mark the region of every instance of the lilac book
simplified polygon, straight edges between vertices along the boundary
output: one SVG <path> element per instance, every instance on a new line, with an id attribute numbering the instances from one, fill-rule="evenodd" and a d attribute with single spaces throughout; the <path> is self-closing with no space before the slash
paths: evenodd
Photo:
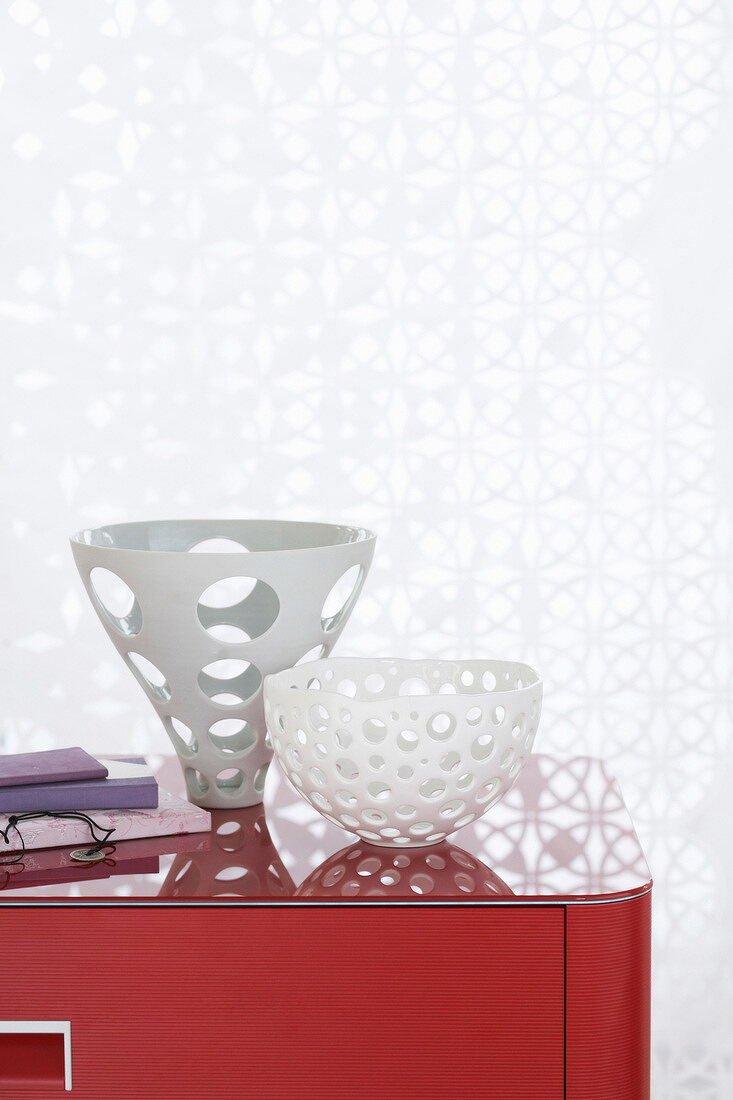
<path id="1" fill-rule="evenodd" d="M 36 752 L 7 755 L 0 755 L 0 788 L 21 785 L 53 783 L 80 780 L 104 779 L 108 774 L 107 769 L 102 763 L 79 747 L 70 747 Z"/>
<path id="2" fill-rule="evenodd" d="M 123 809 L 157 808 L 158 804 L 158 785 L 144 758 L 133 757 L 121 759 L 100 758 L 99 762 L 104 768 L 106 778 L 81 781 L 72 780 L 56 783 L 46 782 L 0 788 L 0 813 L 8 814 L 35 811 L 55 812 L 72 810 Z"/>

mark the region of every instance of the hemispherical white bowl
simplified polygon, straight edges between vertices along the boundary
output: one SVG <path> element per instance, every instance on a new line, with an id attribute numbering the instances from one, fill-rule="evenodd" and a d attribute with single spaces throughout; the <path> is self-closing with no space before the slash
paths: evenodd
<path id="1" fill-rule="evenodd" d="M 246 807 L 262 801 L 265 775 L 273 753 L 266 743 L 261 689 L 264 676 L 314 656 L 325 657 L 337 640 L 357 600 L 373 556 L 375 536 L 366 529 L 329 524 L 262 520 L 188 520 L 126 523 L 81 531 L 70 540 L 74 558 L 93 606 L 105 630 L 160 717 L 181 761 L 190 800 L 210 808 Z"/>
<path id="2" fill-rule="evenodd" d="M 334 658 L 312 662 L 265 678 L 265 719 L 274 751 L 287 776 L 300 794 L 329 820 L 371 844 L 395 847 L 419 847 L 434 844 L 481 816 L 511 788 L 532 748 L 540 716 L 543 686 L 537 673 L 526 664 L 494 660 L 427 660 Z"/>

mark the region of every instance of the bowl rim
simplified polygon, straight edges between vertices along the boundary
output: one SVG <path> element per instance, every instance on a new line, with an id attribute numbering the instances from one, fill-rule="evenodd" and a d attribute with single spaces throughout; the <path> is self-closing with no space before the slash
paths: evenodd
<path id="1" fill-rule="evenodd" d="M 266 699 L 269 688 L 294 693 L 312 698 L 320 694 L 346 701 L 352 705 L 367 706 L 374 704 L 382 707 L 392 703 L 402 704 L 406 701 L 442 701 L 448 705 L 448 700 L 479 700 L 494 699 L 500 696 L 517 696 L 528 691 L 544 688 L 542 678 L 534 668 L 525 662 L 500 658 L 448 658 L 356 657 L 339 656 L 322 658 L 266 675 L 263 679 L 263 694 Z M 352 665 L 356 663 L 373 667 L 375 672 L 385 665 L 423 666 L 427 663 L 455 665 L 463 668 L 475 664 L 518 667 L 527 671 L 534 678 L 520 688 L 491 689 L 445 693 L 433 692 L 411 695 L 375 695 L 365 698 L 348 695 L 329 686 L 322 686 L 315 691 L 311 688 L 296 686 L 286 682 L 295 669 L 304 670 L 347 664 Z"/>
<path id="2" fill-rule="evenodd" d="M 374 542 L 377 537 L 376 533 L 365 527 L 320 521 L 248 517 L 244 518 L 221 517 L 217 518 L 157 519 L 124 521 L 83 528 L 69 536 L 70 545 L 98 551 L 120 554 L 176 556 L 188 556 L 192 549 L 148 549 L 132 546 L 112 545 L 91 541 L 91 537 L 101 532 L 113 533 L 121 529 L 136 528 L 140 530 L 151 527 L 222 526 L 221 535 L 205 535 L 202 541 L 219 537 L 226 538 L 225 525 L 262 525 L 282 528 L 309 527 L 331 532 L 336 531 L 355 536 L 351 538 L 340 538 L 334 542 L 322 543 L 316 542 L 303 546 L 250 550 L 243 546 L 241 550 L 221 551 L 199 551 L 193 556 L 203 559 L 240 559 L 244 557 L 261 556 L 335 550 L 354 545 L 363 545 Z"/>

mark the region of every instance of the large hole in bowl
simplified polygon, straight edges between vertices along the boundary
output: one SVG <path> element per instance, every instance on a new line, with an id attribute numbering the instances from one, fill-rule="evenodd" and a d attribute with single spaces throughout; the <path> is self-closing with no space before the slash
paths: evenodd
<path id="1" fill-rule="evenodd" d="M 278 596 L 271 586 L 256 578 L 238 575 L 222 578 L 206 588 L 199 598 L 197 609 L 198 619 L 209 634 L 217 640 L 230 644 L 241 644 L 261 636 L 273 625 L 278 616 L 280 608 Z"/>
<path id="2" fill-rule="evenodd" d="M 223 821 L 216 830 L 216 844 L 219 849 L 226 852 L 234 852 L 240 850 L 244 845 L 246 841 L 246 836 L 241 822 L 237 820 Z"/>
<path id="3" fill-rule="evenodd" d="M 142 627 L 142 614 L 141 609 L 131 588 L 115 573 L 103 567 L 96 567 L 91 570 L 90 581 L 95 604 L 106 621 L 118 632 L 127 636 L 133 636 L 139 633 Z"/>
<path id="4" fill-rule="evenodd" d="M 183 865 L 175 876 L 172 891 L 174 895 L 181 896 L 191 896 L 195 895 L 200 879 L 200 869 L 189 859 Z"/>
<path id="5" fill-rule="evenodd" d="M 203 797 L 209 789 L 210 784 L 205 775 L 201 772 L 192 768 L 187 767 L 184 771 L 184 775 L 188 790 L 192 797 L 197 798 Z"/>
<path id="6" fill-rule="evenodd" d="M 163 719 L 163 723 L 171 741 L 180 756 L 194 756 L 198 750 L 198 742 L 191 729 L 183 722 L 173 716 L 168 716 Z"/>
<path id="7" fill-rule="evenodd" d="M 258 668 L 247 661 L 236 659 L 224 659 L 210 663 L 198 673 L 198 684 L 203 693 L 221 706 L 237 706 L 251 699 L 261 687 L 262 677 Z"/>
<path id="8" fill-rule="evenodd" d="M 215 749 L 225 755 L 243 755 L 250 751 L 257 741 L 257 731 L 249 722 L 239 719 L 223 719 L 214 723 L 209 729 L 207 735 L 209 741 Z"/>
<path id="9" fill-rule="evenodd" d="M 245 780 L 244 774 L 241 770 L 233 768 L 229 768 L 221 771 L 217 774 L 216 781 L 216 787 L 221 793 L 232 797 L 240 793 L 244 786 Z"/>
<path id="10" fill-rule="evenodd" d="M 248 552 L 247 547 L 241 542 L 225 537 L 215 537 L 204 539 L 190 547 L 189 553 L 239 553 Z"/>
<path id="11" fill-rule="evenodd" d="M 171 690 L 166 678 L 159 668 L 141 654 L 131 651 L 126 655 L 125 659 L 136 678 L 149 696 L 157 702 L 169 701 L 171 697 Z"/>
<path id="12" fill-rule="evenodd" d="M 321 614 L 322 626 L 325 632 L 334 630 L 348 614 L 356 599 L 363 576 L 363 568 L 359 565 L 354 565 L 344 572 L 326 597 Z"/>

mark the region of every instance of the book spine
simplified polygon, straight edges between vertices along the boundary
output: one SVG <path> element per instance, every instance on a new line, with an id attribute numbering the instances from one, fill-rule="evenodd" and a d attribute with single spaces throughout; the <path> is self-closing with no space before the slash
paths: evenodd
<path id="1" fill-rule="evenodd" d="M 95 781 L 106 779 L 107 769 L 102 767 L 98 767 L 94 769 L 52 772 L 40 769 L 35 773 L 29 770 L 17 775 L 0 775 L 0 788 L 19 786 L 67 782 Z"/>
<path id="2" fill-rule="evenodd" d="M 3 791 L 0 797 L 0 813 L 11 814 L 26 812 L 44 812 L 104 810 L 153 809 L 158 807 L 158 786 L 149 786 L 118 787 L 112 791 L 98 790 L 81 792 L 77 789 L 73 791 L 54 791 L 39 798 L 38 792 L 24 792 L 13 797 L 12 787 Z"/>
<path id="3" fill-rule="evenodd" d="M 178 836 L 207 831 L 211 828 L 211 820 L 208 814 L 198 813 L 177 814 L 173 817 L 167 816 L 157 819 L 152 819 L 146 815 L 115 820 L 116 810 L 99 822 L 100 830 L 115 827 L 110 843 L 119 843 L 127 840 L 151 837 Z M 31 821 L 23 832 L 26 850 L 47 848 L 77 846 L 90 843 L 89 827 L 72 819 L 65 821 L 54 820 L 51 826 Z M 20 849 L 21 845 L 15 832 L 10 830 L 8 846 L 2 845 L 0 849 L 4 852 L 12 852 Z M 2 821 L 3 828 L 7 822 Z"/>

